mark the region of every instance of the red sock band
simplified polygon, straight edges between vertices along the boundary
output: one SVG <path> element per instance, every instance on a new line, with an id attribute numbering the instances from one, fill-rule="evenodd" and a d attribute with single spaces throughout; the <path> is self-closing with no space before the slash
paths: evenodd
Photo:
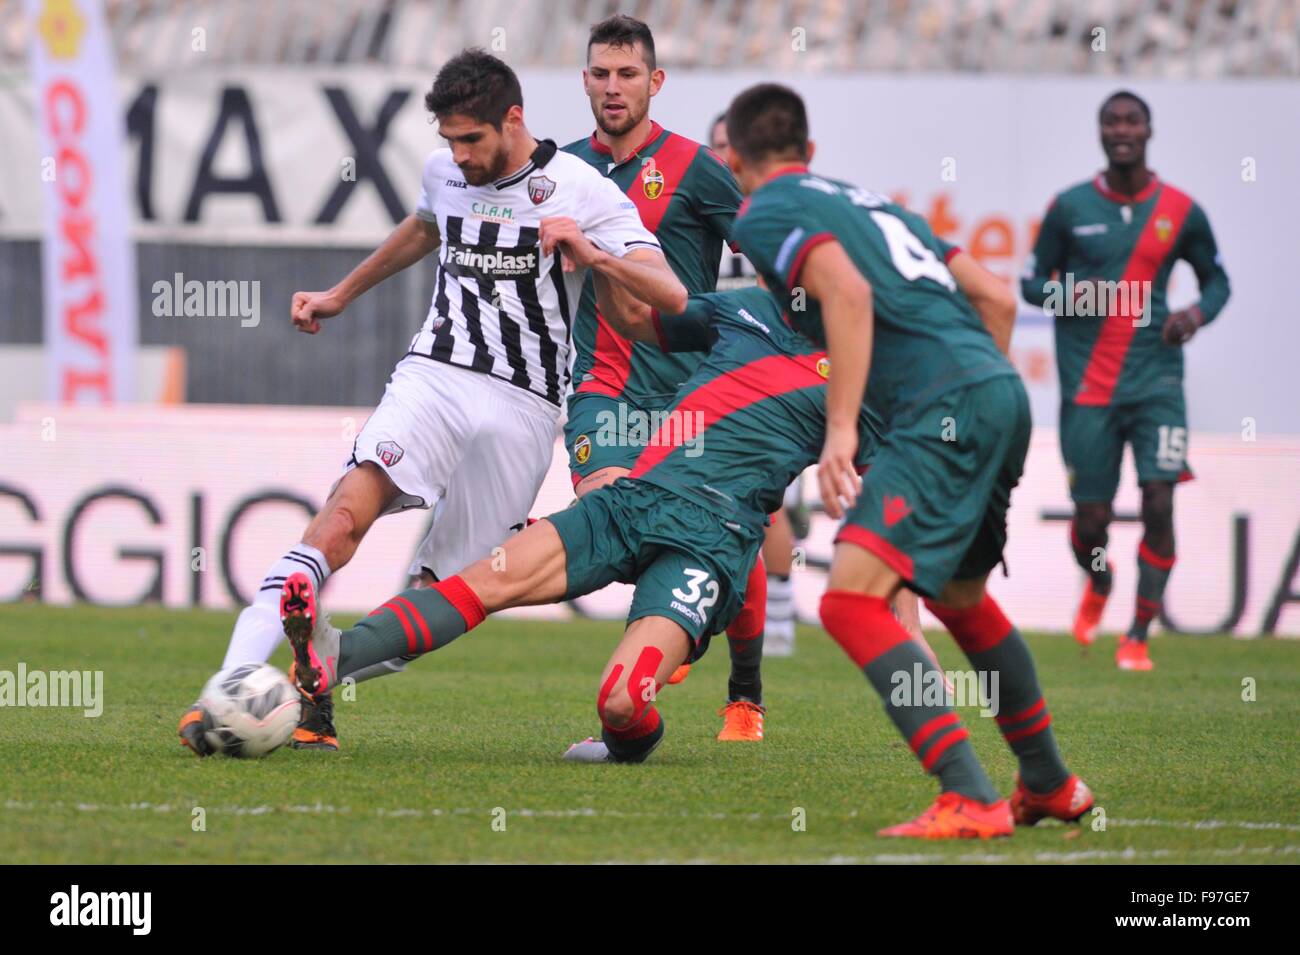
<path id="1" fill-rule="evenodd" d="M 755 562 L 747 579 L 744 605 L 733 621 L 726 629 L 727 636 L 734 640 L 752 640 L 764 631 L 767 593 L 767 580 L 766 569 L 760 556 Z"/>
<path id="2" fill-rule="evenodd" d="M 413 654 L 419 652 L 415 629 L 405 610 L 392 599 L 372 614 L 387 610 L 392 612 L 401 626 L 406 637 L 408 653 Z"/>
<path id="3" fill-rule="evenodd" d="M 947 628 L 964 652 L 981 652 L 993 648 L 1009 635 L 1013 627 L 991 596 L 985 592 L 984 598 L 980 603 L 972 607 L 961 609 L 947 607 L 927 599 L 924 604 Z"/>
<path id="4" fill-rule="evenodd" d="M 432 636 L 426 621 L 415 606 L 407 599 L 399 595 L 389 600 L 389 605 L 395 610 L 402 608 L 408 613 L 417 628 L 422 639 L 422 647 L 420 652 L 430 652 L 433 648 Z M 417 652 L 414 646 L 413 635 L 408 631 L 408 643 L 412 644 L 411 652 Z"/>
<path id="5" fill-rule="evenodd" d="M 607 724 L 603 724 L 605 730 L 614 738 L 623 741 L 630 741 L 642 738 L 656 731 L 660 725 L 661 721 L 660 715 L 654 706 L 650 705 L 639 720 L 623 728 L 612 727 Z"/>
<path id="6" fill-rule="evenodd" d="M 457 575 L 436 583 L 432 586 L 461 614 L 466 624 L 466 631 L 471 630 L 482 622 L 486 616 L 484 605 L 476 593 Z"/>
<path id="7" fill-rule="evenodd" d="M 820 615 L 824 627 L 860 669 L 898 644 L 909 641 L 910 637 L 894 617 L 886 600 L 851 591 L 834 590 L 825 592 L 820 603 Z"/>
<path id="8" fill-rule="evenodd" d="M 1167 571 L 1171 570 L 1174 565 L 1176 558 L 1176 554 L 1171 554 L 1167 557 L 1163 557 L 1157 554 L 1147 545 L 1145 541 L 1141 541 L 1139 546 L 1138 557 L 1142 560 L 1161 570 Z"/>

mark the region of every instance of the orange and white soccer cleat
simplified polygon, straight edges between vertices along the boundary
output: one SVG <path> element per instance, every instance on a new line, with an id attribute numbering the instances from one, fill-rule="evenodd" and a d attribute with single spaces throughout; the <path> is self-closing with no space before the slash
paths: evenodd
<path id="1" fill-rule="evenodd" d="M 1084 646 L 1089 646 L 1095 641 L 1096 633 L 1106 606 L 1109 594 L 1101 594 L 1094 591 L 1090 577 L 1073 624 L 1072 633 L 1077 642 Z"/>
<path id="2" fill-rule="evenodd" d="M 941 794 L 929 808 L 911 821 L 880 830 L 877 835 L 888 837 L 932 839 L 983 839 L 1011 836 L 1014 830 L 1012 814 L 1007 800 L 1000 800 L 992 804 L 985 804 L 955 792 L 947 792 Z"/>
<path id="3" fill-rule="evenodd" d="M 692 665 L 688 663 L 683 663 L 672 673 L 668 680 L 668 685 L 675 685 L 684 681 L 689 674 Z"/>
<path id="4" fill-rule="evenodd" d="M 292 749 L 313 749 L 335 751 L 339 749 L 337 734 L 333 722 L 332 694 L 328 693 L 317 697 L 312 697 L 299 689 L 301 700 L 301 716 L 290 743 Z M 295 663 L 291 664 L 290 677 L 292 682 Z"/>
<path id="5" fill-rule="evenodd" d="M 1094 797 L 1088 786 L 1077 775 L 1072 775 L 1060 787 L 1047 794 L 1036 794 L 1029 790 L 1017 775 L 1015 790 L 1009 800 L 1013 819 L 1017 825 L 1032 826 L 1046 817 L 1069 822 L 1077 821 L 1093 807 Z"/>
<path id="6" fill-rule="evenodd" d="M 720 741 L 762 741 L 764 733 L 764 724 L 765 708 L 747 700 L 730 701 L 719 710 L 718 714 L 724 717 L 724 725 L 717 738 Z"/>
<path id="7" fill-rule="evenodd" d="M 1146 641 L 1126 637 L 1121 639 L 1116 652 L 1116 664 L 1120 670 L 1135 671 L 1151 671 L 1154 667 L 1154 663 L 1150 658 Z"/>

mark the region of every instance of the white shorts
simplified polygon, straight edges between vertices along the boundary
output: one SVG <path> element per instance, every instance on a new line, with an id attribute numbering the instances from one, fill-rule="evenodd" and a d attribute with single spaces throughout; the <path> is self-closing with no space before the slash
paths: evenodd
<path id="1" fill-rule="evenodd" d="M 397 364 L 380 403 L 359 433 L 345 471 L 369 460 L 384 469 L 402 494 L 384 511 L 388 514 L 415 507 L 435 509 L 432 526 L 410 567 L 414 575 L 424 566 L 443 579 L 489 554 L 514 531 L 522 528 L 549 468 L 554 450 L 559 410 L 540 397 L 491 376 L 417 356 L 406 356 Z"/>

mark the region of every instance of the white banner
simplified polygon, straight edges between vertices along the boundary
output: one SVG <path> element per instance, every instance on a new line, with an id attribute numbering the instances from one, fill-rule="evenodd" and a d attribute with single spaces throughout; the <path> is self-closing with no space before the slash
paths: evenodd
<path id="1" fill-rule="evenodd" d="M 252 595 L 270 564 L 295 542 L 337 477 L 369 410 L 199 406 L 126 406 L 109 410 L 23 404 L 14 422 L 0 428 L 0 603 L 32 590 L 51 603 L 81 601 L 130 605 L 149 600 L 176 607 L 234 608 Z M 1300 592 L 1300 502 L 1295 493 L 1295 476 L 1300 473 L 1300 439 L 1242 441 L 1193 433 L 1189 460 L 1198 478 L 1176 491 L 1177 562 L 1167 593 L 1168 615 L 1183 629 L 1300 635 L 1300 605 L 1287 594 Z M 1024 477 L 1013 498 L 1006 559 L 1010 577 L 995 571 L 990 588 L 1021 628 L 1062 632 L 1069 629 L 1083 584 L 1068 544 L 1069 497 L 1054 430 L 1036 428 Z M 429 518 L 427 511 L 379 519 L 350 564 L 329 580 L 324 599 L 333 610 L 364 612 L 405 587 L 405 568 Z M 1110 542 L 1117 582 L 1103 625 L 1106 632 L 1121 632 L 1132 618 L 1136 573 L 1138 492 L 1127 459 Z M 817 515 L 804 546 L 805 566 L 796 571 L 796 602 L 804 619 L 814 623 L 826 576 L 815 565 L 830 558 L 834 522 Z M 565 455 L 559 445 L 532 515 L 543 516 L 565 507 L 573 497 Z M 627 611 L 629 588 L 619 585 L 579 602 L 585 613 L 619 619 Z M 535 608 L 530 614 L 563 617 L 567 609 Z"/>
<path id="2" fill-rule="evenodd" d="M 137 239 L 152 241 L 376 245 L 416 202 L 423 158 L 441 143 L 421 103 L 433 73 L 322 69 L 226 71 L 188 70 L 151 80 L 122 80 L 117 110 L 130 132 L 127 155 Z M 1039 220 L 1055 192 L 1091 177 L 1102 163 L 1096 116 L 1100 101 L 1121 82 L 1107 77 L 894 76 L 889 75 L 799 75 L 788 80 L 806 96 L 817 149 L 814 168 L 900 198 L 1000 275 L 1013 280 L 1032 245 Z M 1189 417 L 1194 431 L 1300 435 L 1300 407 L 1290 388 L 1300 355 L 1293 317 L 1291 281 L 1300 199 L 1292 171 L 1300 168 L 1300 123 L 1258 121 L 1259 116 L 1300 117 L 1300 84 L 1263 81 L 1188 82 L 1144 80 L 1133 84 L 1154 109 L 1150 160 L 1162 176 L 1194 197 L 1208 212 L 1232 282 L 1232 298 L 1218 322 L 1200 333 L 1187 350 Z M 39 235 L 39 194 L 25 186 L 42 159 L 33 127 L 32 88 L 17 79 L 0 87 L 0 125 L 7 139 L 0 153 L 0 238 Z M 762 74 L 671 72 L 652 112 L 666 127 L 700 140 L 732 96 Z M 563 143 L 588 135 L 593 124 L 576 63 L 571 70 L 521 73 L 529 129 Z M 1012 354 L 1029 387 L 1036 424 L 1056 425 L 1057 391 L 1050 322 L 1026 308 L 1016 331 Z M 1181 263 L 1173 273 L 1169 302 L 1180 306 L 1196 297 L 1195 276 Z"/>
<path id="3" fill-rule="evenodd" d="M 40 193 L 43 204 L 41 220 L 45 344 L 47 359 L 46 396 L 51 400 L 104 405 L 134 398 L 137 335 L 136 270 L 126 191 L 124 130 L 113 65 L 110 39 L 101 0 L 27 0 L 27 10 L 32 30 L 33 93 L 40 161 L 20 170 L 10 180 L 20 192 Z M 37 169 L 43 186 L 39 191 L 30 186 Z"/>

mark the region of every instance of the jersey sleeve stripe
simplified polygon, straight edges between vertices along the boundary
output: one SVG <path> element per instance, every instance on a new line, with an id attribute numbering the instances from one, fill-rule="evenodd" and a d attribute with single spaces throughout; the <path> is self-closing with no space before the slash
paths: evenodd
<path id="1" fill-rule="evenodd" d="M 787 284 L 787 289 L 793 289 L 798 283 L 799 276 L 807 256 L 816 246 L 835 239 L 834 234 L 829 232 L 821 232 L 808 237 L 798 250 L 788 275 Z"/>

